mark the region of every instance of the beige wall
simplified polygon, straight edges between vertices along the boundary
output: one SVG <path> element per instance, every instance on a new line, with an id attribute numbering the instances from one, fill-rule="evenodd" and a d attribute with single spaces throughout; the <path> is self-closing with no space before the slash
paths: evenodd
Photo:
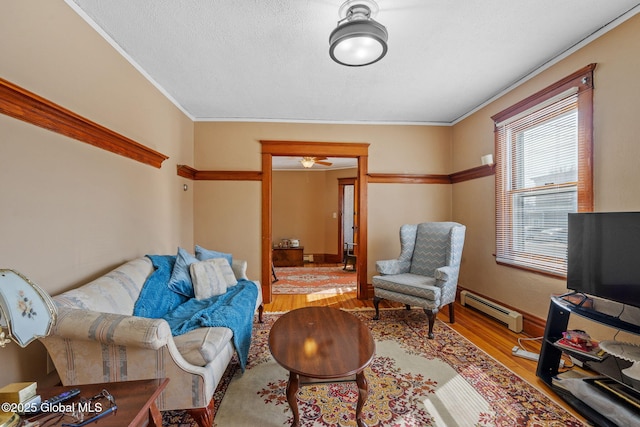
<path id="1" fill-rule="evenodd" d="M 417 126 L 352 125 L 261 123 L 198 122 L 195 125 L 195 168 L 199 170 L 238 170 L 261 171 L 261 151 L 260 140 L 280 140 L 369 143 L 369 173 L 450 174 L 452 165 L 451 127 Z M 396 257 L 399 253 L 398 229 L 402 223 L 449 219 L 452 213 L 451 186 L 446 185 L 390 184 L 369 184 L 369 209 L 368 282 L 375 271 L 375 260 Z M 204 193 L 197 192 L 195 203 L 195 242 L 214 237 L 208 230 L 215 222 L 220 227 L 243 231 L 238 233 L 235 242 L 225 242 L 239 251 L 241 257 L 249 260 L 249 277 L 260 278 L 260 198 L 247 197 L 242 204 L 230 208 L 221 203 L 239 187 L 232 181 L 201 181 L 198 188 L 202 188 Z M 253 189 L 256 183 L 244 183 L 244 187 Z M 227 209 L 233 209 L 237 214 L 232 218 Z M 245 227 L 258 233 L 252 235 Z"/>
<path id="2" fill-rule="evenodd" d="M 183 192 L 182 185 L 188 181 L 176 176 L 176 163 L 193 163 L 193 123 L 161 94 L 74 12 L 62 0 L 51 1 L 3 2 L 0 13 L 0 74 L 3 78 L 170 157 L 160 170 L 0 114 L 0 268 L 11 268 L 23 273 L 50 293 L 55 294 L 85 282 L 129 259 L 151 253 L 174 253 L 178 244 L 189 248 L 193 243 L 193 191 Z M 0 383 L 39 379 L 46 371 L 45 350 L 37 341 L 23 351 L 13 343 L 0 351 Z"/>
<path id="3" fill-rule="evenodd" d="M 635 165 L 640 153 L 640 122 L 636 119 L 640 89 L 639 74 L 640 15 L 627 22 L 453 127 L 247 123 L 192 123 L 62 1 L 3 2 L 0 15 L 0 76 L 171 157 L 159 170 L 4 116 L 0 116 L 0 259 L 3 267 L 17 269 L 54 294 L 84 282 L 128 259 L 148 253 L 174 253 L 177 245 L 190 249 L 194 243 L 231 253 L 249 261 L 249 277 L 258 278 L 260 271 L 261 182 L 215 181 L 189 181 L 176 176 L 176 164 L 189 164 L 200 170 L 238 170 L 257 171 L 261 170 L 260 139 L 355 142 L 369 142 L 369 173 L 447 174 L 477 166 L 481 155 L 493 152 L 493 126 L 489 116 L 591 62 L 597 62 L 595 86 L 595 201 L 597 210 L 640 210 L 640 169 Z M 493 178 L 484 178 L 453 185 L 369 184 L 368 282 L 374 271 L 375 260 L 396 257 L 399 251 L 398 228 L 403 223 L 453 219 L 468 225 L 460 284 L 540 317 L 546 317 L 549 294 L 564 291 L 564 281 L 496 265 L 493 258 L 494 244 Z M 38 342 L 21 351 L 14 345 L 1 351 L 0 383 L 37 378 L 45 369 L 44 351 Z"/>
<path id="4" fill-rule="evenodd" d="M 640 56 L 637 51 L 640 44 L 640 16 L 636 16 L 454 126 L 453 133 L 454 169 L 464 169 L 476 165 L 481 155 L 494 152 L 493 127 L 491 116 L 590 63 L 597 63 L 594 80 L 594 149 L 595 211 L 640 210 L 640 169 L 637 165 L 640 154 L 638 139 L 640 123 L 636 116 L 640 108 Z M 498 265 L 494 262 L 494 183 L 492 178 L 484 178 L 453 185 L 453 219 L 468 225 L 464 258 L 468 261 L 461 272 L 460 282 L 463 286 L 542 318 L 546 318 L 550 294 L 565 292 L 565 281 Z M 594 328 L 592 323 L 584 327 Z"/>
<path id="5" fill-rule="evenodd" d="M 358 169 L 324 170 L 314 169 L 295 171 L 274 171 L 272 181 L 272 210 L 273 220 L 272 225 L 273 243 L 277 244 L 283 239 L 296 238 L 304 248 L 304 254 L 339 254 L 338 233 L 340 224 L 338 198 L 338 179 L 345 177 L 356 178 Z"/>
<path id="6" fill-rule="evenodd" d="M 298 238 L 304 248 L 304 254 L 317 253 L 315 254 L 325 253 L 324 237 L 325 233 L 325 171 L 273 171 L 272 213 L 273 217 L 272 224 L 273 244 L 287 238 Z"/>

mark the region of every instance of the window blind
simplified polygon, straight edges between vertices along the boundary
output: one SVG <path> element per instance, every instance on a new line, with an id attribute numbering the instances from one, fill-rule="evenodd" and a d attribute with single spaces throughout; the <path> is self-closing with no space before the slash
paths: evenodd
<path id="1" fill-rule="evenodd" d="M 589 65 L 496 114 L 492 118 L 495 124 L 496 182 L 496 261 L 501 264 L 566 278 L 567 225 L 569 212 L 584 212 L 593 210 L 593 143 L 592 139 L 593 105 L 593 74 L 596 64 Z"/>
<path id="2" fill-rule="evenodd" d="M 497 160 L 496 181 L 500 187 L 497 196 L 496 258 L 498 262 L 517 265 L 557 275 L 566 275 L 567 225 L 568 212 L 577 212 L 578 156 L 578 94 L 574 91 L 570 95 L 512 120 L 497 125 Z"/>

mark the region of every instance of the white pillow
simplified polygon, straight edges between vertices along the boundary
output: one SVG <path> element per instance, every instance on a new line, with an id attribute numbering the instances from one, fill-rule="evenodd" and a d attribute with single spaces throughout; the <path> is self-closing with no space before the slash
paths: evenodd
<path id="1" fill-rule="evenodd" d="M 222 270 L 214 259 L 191 263 L 189 268 L 194 290 L 195 298 L 199 300 L 210 298 L 210 297 L 226 293 L 227 289 L 227 284 Z"/>
<path id="2" fill-rule="evenodd" d="M 211 260 L 215 261 L 215 262 L 220 269 L 226 283 L 227 287 L 235 286 L 238 282 L 236 278 L 232 268 L 227 258 L 212 258 Z"/>

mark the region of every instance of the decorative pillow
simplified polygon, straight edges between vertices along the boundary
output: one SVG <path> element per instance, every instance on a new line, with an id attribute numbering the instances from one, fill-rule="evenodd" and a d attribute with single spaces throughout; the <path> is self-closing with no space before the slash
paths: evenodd
<path id="1" fill-rule="evenodd" d="M 215 262 L 221 271 L 227 286 L 228 287 L 235 286 L 238 282 L 232 269 L 231 266 L 226 258 L 214 258 L 210 260 Z"/>
<path id="2" fill-rule="evenodd" d="M 218 258 L 224 258 L 228 260 L 229 265 L 232 265 L 232 254 L 215 251 L 206 249 L 200 246 L 196 245 L 195 248 L 195 252 L 197 259 L 201 261 L 209 259 Z"/>
<path id="3" fill-rule="evenodd" d="M 183 249 L 179 247 L 174 267 L 169 281 L 167 287 L 173 291 L 192 299 L 195 296 L 190 274 L 189 268 L 191 264 L 198 261 L 198 259 Z"/>
<path id="4" fill-rule="evenodd" d="M 227 284 L 221 269 L 215 259 L 208 260 L 195 262 L 190 265 L 190 273 L 195 296 L 196 299 L 200 300 L 209 298 L 213 296 L 224 294 L 227 290 Z"/>

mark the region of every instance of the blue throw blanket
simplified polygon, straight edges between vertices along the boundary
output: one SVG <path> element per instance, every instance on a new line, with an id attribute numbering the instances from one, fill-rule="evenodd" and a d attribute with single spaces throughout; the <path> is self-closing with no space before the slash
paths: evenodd
<path id="1" fill-rule="evenodd" d="M 258 292 L 257 287 L 254 283 L 247 280 L 240 280 L 237 285 L 229 288 L 226 293 L 203 300 L 191 299 L 162 317 L 169 323 L 173 335 L 180 335 L 201 327 L 229 327 L 233 332 L 233 343 L 239 358 L 241 368 L 244 373 L 251 340 L 253 321 L 253 313 Z"/>
<path id="2" fill-rule="evenodd" d="M 241 368 L 244 371 L 250 345 L 253 322 L 253 314 L 258 291 L 255 283 L 245 280 L 239 280 L 238 284 L 229 288 L 225 294 L 202 300 L 190 299 L 172 291 L 167 287 L 176 257 L 164 255 L 148 255 L 156 269 L 147 279 L 135 304 L 133 315 L 150 318 L 163 318 L 169 323 L 173 336 L 180 335 L 201 327 L 226 327 L 232 330 L 234 346 L 239 357 Z"/>
<path id="3" fill-rule="evenodd" d="M 134 306 L 133 315 L 148 318 L 161 318 L 166 314 L 185 302 L 188 298 L 171 290 L 167 286 L 176 260 L 176 256 L 166 255 L 146 255 L 151 260 L 155 270 L 147 279 Z"/>

